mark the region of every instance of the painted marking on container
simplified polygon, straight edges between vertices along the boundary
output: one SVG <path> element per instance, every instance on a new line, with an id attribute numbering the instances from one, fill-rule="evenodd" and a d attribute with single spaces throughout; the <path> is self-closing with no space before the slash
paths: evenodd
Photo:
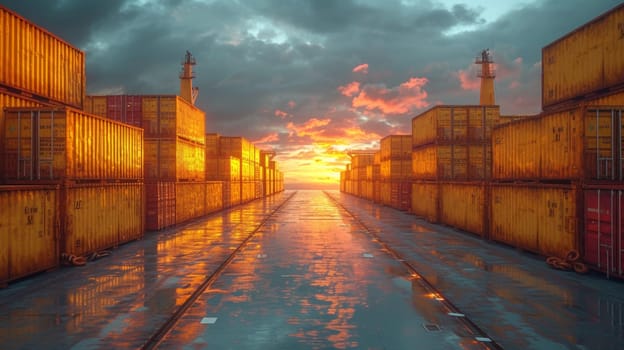
<path id="1" fill-rule="evenodd" d="M 423 324 L 423 327 L 429 332 L 436 332 L 441 331 L 441 327 L 439 325 L 435 324 Z"/>
<path id="2" fill-rule="evenodd" d="M 475 337 L 476 340 L 482 342 L 491 342 L 493 341 L 489 338 L 485 337 Z"/>
<path id="3" fill-rule="evenodd" d="M 449 316 L 460 317 L 465 317 L 465 315 L 461 313 L 459 313 L 449 312 L 448 314 Z"/>
<path id="4" fill-rule="evenodd" d="M 363 256 L 365 258 L 374 258 L 374 255 L 373 255 L 369 253 L 364 253 Z"/>
<path id="5" fill-rule="evenodd" d="M 200 320 L 200 324 L 212 324 L 216 323 L 217 319 L 217 317 L 203 317 L 201 321 Z"/>

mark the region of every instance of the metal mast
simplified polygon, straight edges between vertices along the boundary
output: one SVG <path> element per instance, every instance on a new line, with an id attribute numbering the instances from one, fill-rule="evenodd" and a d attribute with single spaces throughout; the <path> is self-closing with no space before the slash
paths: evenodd
<path id="1" fill-rule="evenodd" d="M 179 77 L 180 79 L 180 96 L 186 100 L 193 105 L 194 105 L 198 95 L 199 91 L 199 87 L 193 87 L 192 83 L 192 79 L 195 77 L 193 71 L 193 67 L 196 63 L 195 59 L 189 51 L 186 51 L 185 59 L 182 63 L 183 67 Z"/>
<path id="2" fill-rule="evenodd" d="M 481 78 L 480 97 L 480 105 L 495 105 L 494 79 L 496 75 L 495 72 L 494 62 L 489 52 L 489 48 L 482 51 L 480 57 L 475 58 L 475 64 L 481 65 L 477 76 Z"/>

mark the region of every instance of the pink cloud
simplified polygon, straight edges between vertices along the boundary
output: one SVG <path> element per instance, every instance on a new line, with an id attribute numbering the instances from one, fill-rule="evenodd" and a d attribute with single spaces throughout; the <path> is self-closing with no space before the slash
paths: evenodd
<path id="1" fill-rule="evenodd" d="M 313 137 L 321 133 L 324 126 L 328 125 L 332 121 L 328 118 L 322 119 L 312 118 L 302 124 L 298 125 L 292 122 L 289 122 L 286 127 L 290 132 L 291 135 L 304 136 L 309 136 Z"/>
<path id="2" fill-rule="evenodd" d="M 413 108 L 421 108 L 426 107 L 430 104 L 426 101 L 428 94 L 423 88 L 429 81 L 425 78 L 412 77 L 407 81 L 396 87 L 389 89 L 382 85 L 366 85 L 352 101 L 352 106 L 357 108 L 362 107 L 369 111 L 377 110 L 387 114 L 401 114 L 410 112 Z"/>
<path id="3" fill-rule="evenodd" d="M 477 75 L 475 70 L 470 68 L 467 70 L 460 70 L 457 72 L 455 74 L 460 82 L 462 90 L 480 90 L 480 79 Z"/>
<path id="4" fill-rule="evenodd" d="M 292 100 L 288 102 L 289 109 L 290 108 L 292 109 L 295 108 L 297 104 L 296 105 L 295 101 Z"/>
<path id="5" fill-rule="evenodd" d="M 278 109 L 276 109 L 274 113 L 274 114 L 282 119 L 284 119 L 289 116 L 289 114 L 285 112 Z"/>
<path id="6" fill-rule="evenodd" d="M 363 73 L 364 74 L 368 74 L 368 70 L 369 66 L 368 64 L 361 64 L 353 68 L 352 72 L 356 73 L 359 72 Z"/>
<path id="7" fill-rule="evenodd" d="M 339 86 L 338 89 L 342 94 L 349 97 L 353 97 L 354 96 L 359 92 L 360 88 L 360 83 L 355 81 L 343 86 Z"/>
<path id="8" fill-rule="evenodd" d="M 277 133 L 272 133 L 270 134 L 265 136 L 257 140 L 251 141 L 255 144 L 266 144 L 275 142 L 279 141 L 279 137 Z"/>

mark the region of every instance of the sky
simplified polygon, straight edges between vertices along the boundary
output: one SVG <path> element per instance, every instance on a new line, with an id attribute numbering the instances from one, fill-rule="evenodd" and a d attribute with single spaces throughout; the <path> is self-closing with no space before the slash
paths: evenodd
<path id="1" fill-rule="evenodd" d="M 179 94 L 180 64 L 187 49 L 196 59 L 194 86 L 200 87 L 197 106 L 206 112 L 206 130 L 226 136 L 244 136 L 262 149 L 274 151 L 287 188 L 338 187 L 339 173 L 349 161 L 348 150 L 378 149 L 380 139 L 388 135 L 411 133 L 411 118 L 439 104 L 479 104 L 479 86 L 475 57 L 484 49 L 489 49 L 496 64 L 496 101 L 504 115 L 536 115 L 541 109 L 541 48 L 620 3 L 614 0 L 530 0 L 522 1 L 476 0 L 469 1 L 385 0 L 39 0 L 20 1 L 0 0 L 2 4 L 86 52 L 87 94 Z"/>

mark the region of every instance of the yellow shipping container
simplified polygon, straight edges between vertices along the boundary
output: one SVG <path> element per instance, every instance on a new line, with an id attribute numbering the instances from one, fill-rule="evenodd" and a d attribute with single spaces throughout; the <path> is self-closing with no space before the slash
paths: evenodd
<path id="1" fill-rule="evenodd" d="M 127 180 L 143 179 L 143 133 L 141 129 L 82 112 L 71 108 L 12 108 L 5 110 L 4 141 L 4 153 L 5 179 L 10 180 L 48 180 L 83 179 Z"/>
<path id="2" fill-rule="evenodd" d="M 206 215 L 206 193 L 207 187 L 205 182 L 176 182 L 176 197 L 175 201 L 176 207 L 176 224 L 180 224 L 193 219 Z"/>
<path id="3" fill-rule="evenodd" d="M 213 158 L 214 158 L 218 157 L 220 153 L 219 150 L 220 139 L 220 135 L 215 133 L 208 133 L 210 134 L 206 134 L 205 141 L 206 153 L 206 157 Z"/>
<path id="4" fill-rule="evenodd" d="M 449 143 L 484 142 L 490 140 L 492 127 L 498 123 L 500 113 L 499 106 L 487 106 L 469 105 L 459 106 L 441 105 L 436 106 L 412 119 L 412 146 L 417 147 L 433 143 Z"/>
<path id="5" fill-rule="evenodd" d="M 413 214 L 423 217 L 428 221 L 432 223 L 436 223 L 439 222 L 439 186 L 438 182 L 417 181 L 412 183 L 412 191 L 411 210 Z"/>
<path id="6" fill-rule="evenodd" d="M 59 235 L 58 228 L 58 202 L 59 196 L 58 187 L 50 186 L 0 186 L 0 240 L 0 286 L 10 281 L 53 268 L 58 266 L 58 239 Z"/>
<path id="7" fill-rule="evenodd" d="M 380 163 L 386 160 L 395 159 L 411 159 L 412 142 L 411 139 L 412 139 L 411 135 L 390 135 L 381 139 L 380 144 Z"/>
<path id="8" fill-rule="evenodd" d="M 491 239 L 546 256 L 553 256 L 564 257 L 572 249 L 579 250 L 579 237 L 577 209 L 579 202 L 579 191 L 575 186 L 565 185 L 521 184 L 499 184 L 491 183 L 490 211 Z"/>
<path id="9" fill-rule="evenodd" d="M 206 214 L 214 213 L 223 209 L 223 182 L 219 181 L 213 181 L 211 182 L 206 182 L 206 201 L 205 208 Z"/>
<path id="10" fill-rule="evenodd" d="M 241 181 L 227 182 L 223 182 L 223 202 L 224 208 L 229 208 L 241 204 Z"/>
<path id="11" fill-rule="evenodd" d="M 84 111 L 90 114 L 92 114 L 107 118 L 107 96 L 92 96 L 88 95 L 85 96 Z"/>
<path id="12" fill-rule="evenodd" d="M 253 161 L 254 155 L 253 149 L 253 145 L 249 141 L 243 137 L 231 137 L 221 136 L 219 142 L 220 140 L 220 157 L 236 157 L 244 161 Z"/>
<path id="13" fill-rule="evenodd" d="M 82 256 L 98 251 L 110 248 L 129 241 L 142 238 L 144 230 L 144 217 L 145 213 L 144 200 L 144 183 L 118 183 L 114 184 L 97 184 L 65 186 L 61 189 L 63 193 L 61 203 L 61 241 L 60 252 Z"/>
<path id="14" fill-rule="evenodd" d="M 412 170 L 414 179 L 419 180 L 465 180 L 470 179 L 469 172 L 469 162 L 471 154 L 473 159 L 470 163 L 471 175 L 478 176 L 489 175 L 487 171 L 489 154 L 489 147 L 485 145 L 475 146 L 457 145 L 453 144 L 449 145 L 441 145 L 431 144 L 415 148 L 412 154 Z M 477 177 L 476 180 L 484 179 L 482 177 Z M 474 153 L 469 153 L 470 149 Z"/>
<path id="15" fill-rule="evenodd" d="M 591 97 L 615 87 L 624 85 L 624 47 L 621 43 L 622 31 L 622 23 L 624 23 L 624 5 L 619 5 L 614 8 L 550 44 L 542 48 L 542 104 L 545 110 L 553 107 L 557 104 L 576 99 Z M 579 65 L 584 68 L 579 69 Z"/>
<path id="16" fill-rule="evenodd" d="M 357 155 L 353 155 L 351 159 L 352 169 L 355 169 L 364 168 L 369 165 L 372 165 L 374 160 L 374 155 L 372 154 L 355 154 Z"/>
<path id="17" fill-rule="evenodd" d="M 488 216 L 487 207 L 488 199 L 485 183 L 442 182 L 440 185 L 440 222 L 453 227 L 487 238 L 488 232 Z"/>
<path id="18" fill-rule="evenodd" d="M 147 95 L 142 97 L 142 121 L 146 139 L 153 138 L 166 138 L 171 139 L 177 137 L 201 144 L 203 145 L 206 139 L 205 126 L 205 113 L 182 98 L 174 95 L 162 95 L 158 96 Z"/>
<path id="19" fill-rule="evenodd" d="M 622 115 L 623 108 L 604 106 L 588 106 L 547 114 L 541 116 L 511 123 L 495 128 L 493 135 L 493 179 L 500 180 L 620 180 L 624 179 L 624 165 L 621 158 L 624 142 Z"/>
<path id="20" fill-rule="evenodd" d="M 152 139 L 144 141 L 145 147 L 145 179 L 157 181 L 204 181 L 206 176 L 204 146 L 179 138 L 174 139 Z"/>
<path id="21" fill-rule="evenodd" d="M 380 176 L 381 180 L 388 181 L 388 180 L 397 181 L 409 181 L 412 177 L 412 159 L 391 159 L 382 161 L 380 167 Z"/>
<path id="22" fill-rule="evenodd" d="M 42 28 L 0 5 L 0 31 L 2 39 L 0 43 L 0 84 L 29 93 L 35 97 L 40 97 L 78 108 L 82 108 L 86 89 L 85 80 L 85 56 L 83 52 Z"/>
<path id="23" fill-rule="evenodd" d="M 219 158 L 212 158 L 206 157 L 206 179 L 214 181 L 241 181 L 241 163 L 240 159 L 235 157 Z"/>

